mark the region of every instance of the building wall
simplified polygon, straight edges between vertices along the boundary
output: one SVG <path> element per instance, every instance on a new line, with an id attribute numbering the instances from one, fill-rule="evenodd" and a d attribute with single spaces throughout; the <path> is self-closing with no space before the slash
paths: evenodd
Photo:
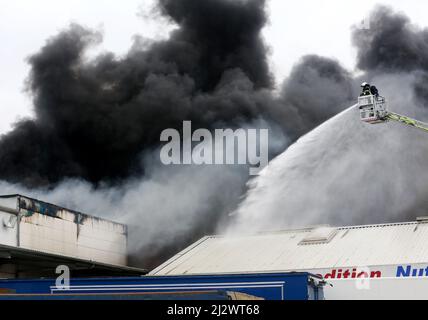
<path id="1" fill-rule="evenodd" d="M 325 298 L 328 300 L 428 300 L 428 277 L 422 277 L 420 278 L 386 278 L 360 279 L 360 281 L 353 279 L 346 279 L 332 280 L 328 281 L 330 285 L 325 286 L 324 291 Z"/>
<path id="2" fill-rule="evenodd" d="M 77 253 L 79 257 L 90 260 L 93 259 L 105 262 L 114 261 L 114 264 L 125 265 L 127 264 L 127 239 L 126 228 L 122 225 L 103 220 L 90 218 L 82 221 L 78 228 L 77 245 Z"/>
<path id="3" fill-rule="evenodd" d="M 19 235 L 20 247 L 33 250 L 59 254 L 69 256 L 77 256 L 77 225 L 73 220 L 73 215 L 63 212 L 60 218 L 47 216 L 36 212 L 32 212 L 25 210 L 21 210 L 21 214 L 23 215 L 19 228 Z"/>
<path id="4" fill-rule="evenodd" d="M 119 265 L 127 265 L 126 227 L 109 221 L 87 216 L 82 221 L 76 222 L 75 214 L 62 209 L 55 217 L 25 210 L 20 210 L 23 216 L 21 220 L 19 231 L 20 247 L 34 250 L 52 253 L 105 263 Z"/>
<path id="5" fill-rule="evenodd" d="M 8 197 L 0 197 L 0 245 L 5 245 L 82 259 L 115 265 L 127 265 L 127 227 L 121 224 L 69 210 L 33 199 L 17 195 Z M 11 219 L 16 223 L 8 223 Z M 18 222 L 15 221 L 19 215 Z"/>
<path id="6" fill-rule="evenodd" d="M 0 211 L 0 244 L 11 246 L 16 246 L 17 244 L 17 225 L 16 220 L 16 216 L 12 214 Z"/>

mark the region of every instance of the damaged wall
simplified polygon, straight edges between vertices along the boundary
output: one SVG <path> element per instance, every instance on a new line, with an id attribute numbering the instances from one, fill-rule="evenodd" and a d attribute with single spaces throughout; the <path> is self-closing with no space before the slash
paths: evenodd
<path id="1" fill-rule="evenodd" d="M 127 265 L 127 225 L 120 224 L 66 209 L 40 201 L 19 195 L 0 197 L 0 203 L 4 211 L 0 212 L 1 228 L 0 244 L 49 253 L 116 265 Z"/>

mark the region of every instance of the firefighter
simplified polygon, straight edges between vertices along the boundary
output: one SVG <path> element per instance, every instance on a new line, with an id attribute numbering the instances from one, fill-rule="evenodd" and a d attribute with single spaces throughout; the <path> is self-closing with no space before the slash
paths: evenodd
<path id="1" fill-rule="evenodd" d="M 372 95 L 371 94 L 371 88 L 370 84 L 366 83 L 368 82 L 364 82 L 361 84 L 362 90 L 362 92 L 360 96 Z"/>
<path id="2" fill-rule="evenodd" d="M 379 96 L 379 93 L 377 88 L 375 87 L 377 86 L 371 86 L 370 89 L 371 94 L 377 97 Z"/>

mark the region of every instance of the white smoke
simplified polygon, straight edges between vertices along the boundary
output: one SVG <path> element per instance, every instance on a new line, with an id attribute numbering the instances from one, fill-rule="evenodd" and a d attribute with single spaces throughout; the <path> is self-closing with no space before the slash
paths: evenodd
<path id="1" fill-rule="evenodd" d="M 129 254 L 153 255 L 165 246 L 181 241 L 197 230 L 197 225 L 203 225 L 205 220 L 208 229 L 212 222 L 233 209 L 243 191 L 248 175 L 248 168 L 235 168 L 224 166 L 208 166 L 200 167 L 192 166 L 172 167 L 168 168 L 157 165 L 151 167 L 151 174 L 139 180 L 131 180 L 119 187 L 102 187 L 95 189 L 90 183 L 80 180 L 65 180 L 52 190 L 40 189 L 28 189 L 2 182 L 0 188 L 2 194 L 23 194 L 34 198 L 93 215 L 110 219 L 127 224 L 130 228 Z"/>
<path id="2" fill-rule="evenodd" d="M 0 194 L 21 194 L 78 211 L 124 223 L 129 226 L 129 254 L 142 257 L 142 264 L 146 263 L 144 257 L 154 257 L 170 246 L 177 246 L 176 250 L 203 235 L 214 231 L 218 222 L 227 218 L 228 213 L 235 209 L 245 191 L 245 185 L 249 177 L 249 165 L 184 165 L 166 166 L 160 163 L 159 156 L 161 150 L 157 149 L 150 153 L 146 153 L 141 160 L 146 172 L 144 177 L 130 179 L 119 185 L 113 186 L 102 185 L 97 187 L 87 181 L 72 179 L 63 181 L 54 188 L 44 189 L 29 189 L 16 184 L 0 181 Z M 270 136 L 270 151 L 277 152 L 285 148 L 287 141 L 280 128 L 270 125 L 262 119 L 257 119 L 252 122 L 241 125 L 245 129 L 255 129 L 268 128 Z M 236 145 L 236 152 L 247 152 L 247 149 L 239 149 L 240 145 Z"/>
<path id="3" fill-rule="evenodd" d="M 256 178 L 250 182 L 250 188 L 244 200 L 236 211 L 234 223 L 228 228 L 229 232 L 250 232 L 322 224 L 342 225 L 346 224 L 379 223 L 412 219 L 417 215 L 424 214 L 428 187 L 428 135 L 410 127 L 390 122 L 385 124 L 371 125 L 360 122 L 358 109 L 354 107 L 331 119 L 301 138 L 285 152 L 279 156 Z M 389 101 L 390 110 L 416 117 L 423 121 L 428 119 L 427 112 L 413 102 L 411 86 L 415 75 L 396 74 L 372 78 Z"/>

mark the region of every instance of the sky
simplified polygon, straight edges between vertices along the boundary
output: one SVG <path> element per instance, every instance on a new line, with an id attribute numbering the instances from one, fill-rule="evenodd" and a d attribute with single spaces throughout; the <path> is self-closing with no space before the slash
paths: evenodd
<path id="1" fill-rule="evenodd" d="M 95 49 L 92 54 L 105 50 L 113 52 L 120 56 L 127 52 L 137 34 L 149 39 L 156 39 L 167 36 L 173 26 L 168 25 L 164 19 L 149 17 L 155 0 L 128 0 L 124 1 L 110 0 L 37 0 L 0 0 L 0 134 L 9 131 L 14 122 L 24 117 L 32 117 L 32 107 L 31 98 L 25 91 L 25 82 L 29 69 L 26 58 L 40 49 L 48 38 L 56 34 L 73 22 L 104 32 L 104 39 L 102 45 Z M 355 52 L 351 44 L 350 33 L 351 26 L 362 22 L 376 4 L 391 5 L 395 10 L 405 12 L 417 26 L 427 27 L 428 2 L 417 0 L 402 1 L 398 0 L 302 0 L 298 1 L 278 0 L 268 0 L 269 23 L 264 30 L 263 35 L 270 50 L 270 61 L 271 67 L 278 85 L 288 75 L 293 65 L 305 54 L 317 54 L 339 60 L 343 66 L 351 70 L 355 68 Z"/>

